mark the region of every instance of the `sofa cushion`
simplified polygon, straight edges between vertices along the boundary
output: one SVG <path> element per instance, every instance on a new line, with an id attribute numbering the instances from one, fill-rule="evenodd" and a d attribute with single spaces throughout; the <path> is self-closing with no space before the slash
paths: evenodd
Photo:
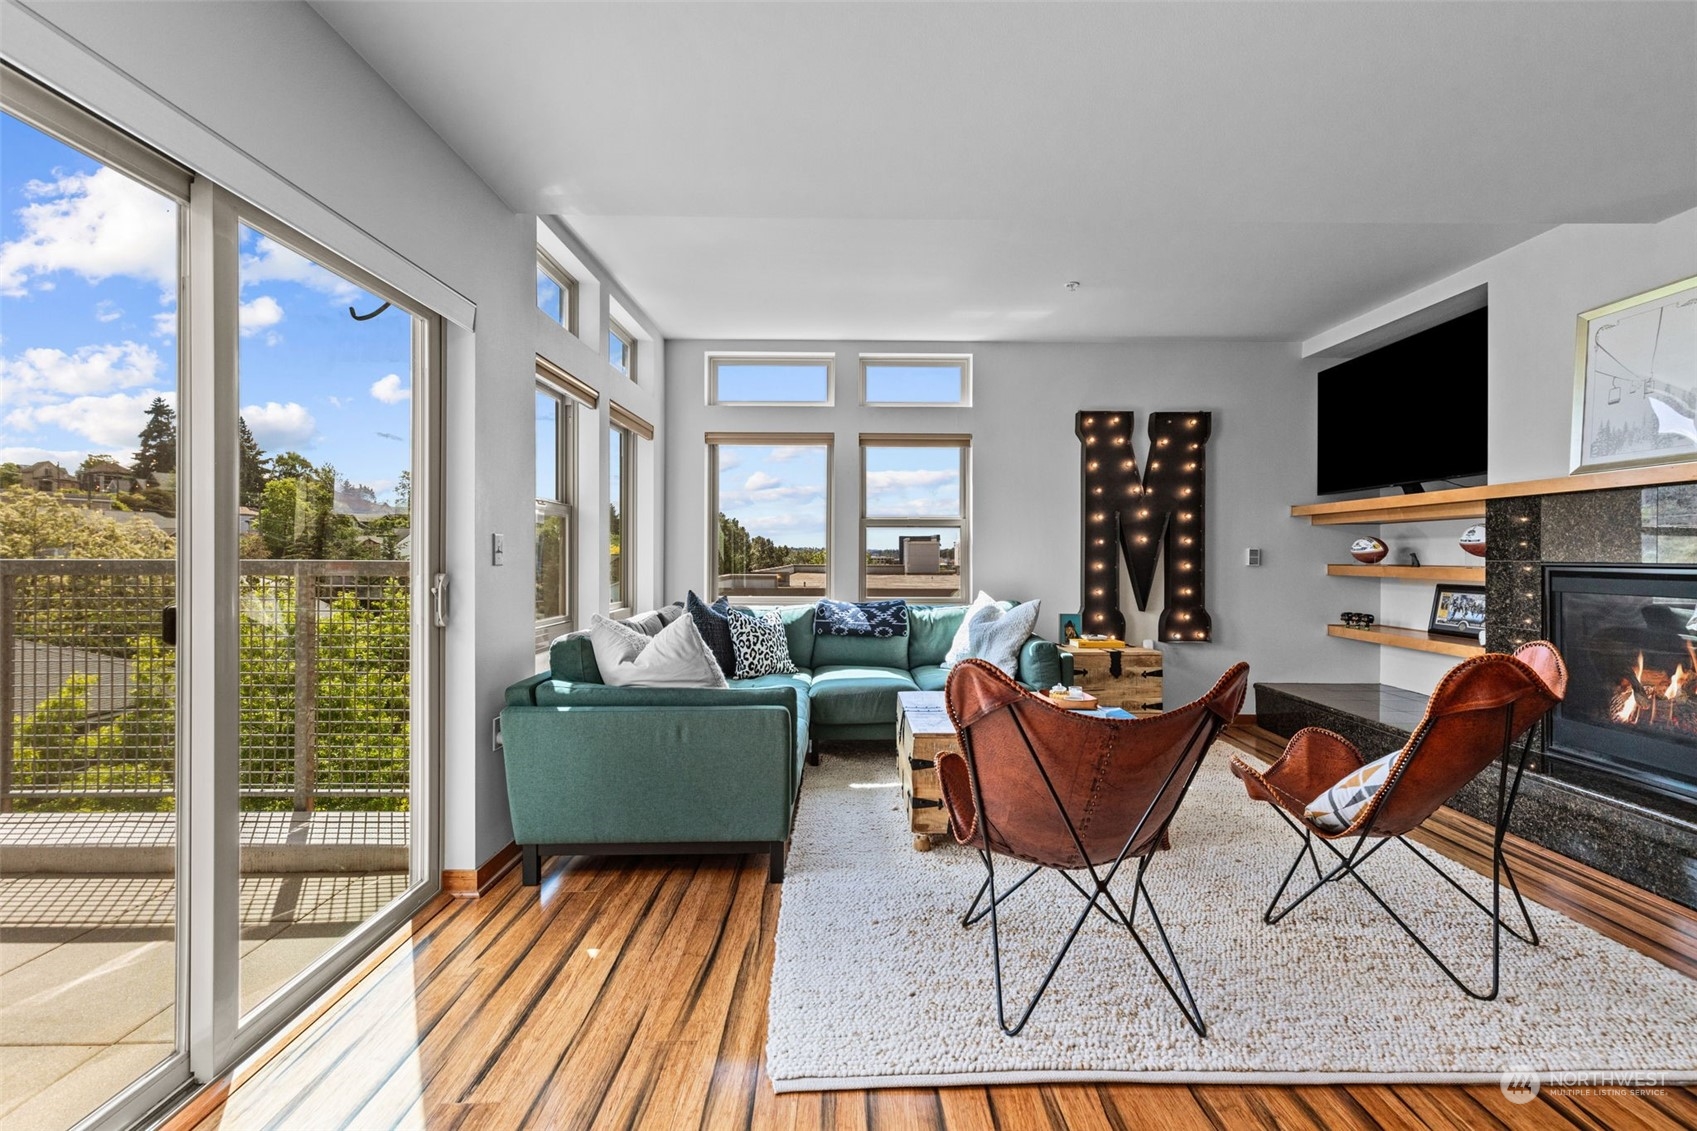
<path id="1" fill-rule="evenodd" d="M 894 666 L 864 665 L 828 665 L 814 668 L 810 683 L 810 705 L 813 722 L 823 725 L 859 724 L 887 724 L 893 727 L 896 716 L 897 694 L 920 689 L 907 669 Z"/>
<path id="2" fill-rule="evenodd" d="M 797 751 L 805 755 L 809 739 L 810 719 L 809 683 L 811 673 L 799 669 L 793 674 L 772 674 L 755 678 L 731 680 L 729 686 L 734 690 L 757 690 L 788 686 L 795 688 L 797 704 Z"/>
<path id="3" fill-rule="evenodd" d="M 587 629 L 554 639 L 550 648 L 550 672 L 554 680 L 577 683 L 603 683 Z"/>
<path id="4" fill-rule="evenodd" d="M 954 635 L 962 622 L 967 607 L 960 605 L 909 605 L 908 667 L 912 668 L 942 664 Z"/>
<path id="5" fill-rule="evenodd" d="M 884 637 L 816 635 L 813 643 L 812 666 L 815 670 L 827 666 L 864 666 L 900 669 L 904 671 L 909 668 L 909 642 L 906 636 Z"/>
<path id="6" fill-rule="evenodd" d="M 729 605 L 727 597 L 720 597 L 710 605 L 702 601 L 693 591 L 688 591 L 686 599 L 686 608 L 707 647 L 718 663 L 727 680 L 736 673 L 736 657 L 728 623 Z"/>
<path id="7" fill-rule="evenodd" d="M 736 666 L 732 678 L 741 679 L 755 678 L 770 674 L 793 674 L 797 669 L 790 656 L 787 637 L 780 615 L 775 611 L 745 612 L 733 607 L 729 610 L 728 621 L 736 658 Z"/>
<path id="8" fill-rule="evenodd" d="M 923 691 L 940 691 L 944 690 L 951 667 L 937 664 L 919 666 L 912 669 L 910 674 L 919 689 Z"/>

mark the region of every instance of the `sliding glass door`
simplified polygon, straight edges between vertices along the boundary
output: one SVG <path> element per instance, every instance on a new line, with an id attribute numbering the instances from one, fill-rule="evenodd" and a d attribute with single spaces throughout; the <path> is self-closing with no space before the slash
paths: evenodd
<path id="1" fill-rule="evenodd" d="M 437 889 L 439 873 L 432 794 L 438 618 L 429 605 L 439 553 L 433 500 L 440 321 L 372 275 L 9 70 L 0 67 L 0 315 L 0 989 L 0 1129 L 125 1125 L 192 1079 L 210 1080 L 276 1030 Z"/>

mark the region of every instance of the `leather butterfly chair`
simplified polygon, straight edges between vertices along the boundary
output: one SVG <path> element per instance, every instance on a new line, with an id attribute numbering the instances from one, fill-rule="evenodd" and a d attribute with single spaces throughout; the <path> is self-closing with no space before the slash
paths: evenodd
<path id="1" fill-rule="evenodd" d="M 961 922 L 968 927 L 989 914 L 999 1025 L 1008 1037 L 1021 1031 L 1092 911 L 1126 930 L 1199 1037 L 1207 1029 L 1143 881 L 1156 850 L 1165 846 L 1168 827 L 1216 735 L 1234 718 L 1246 694 L 1248 666 L 1239 662 L 1204 697 L 1173 711 L 1132 720 L 1086 716 L 1055 706 L 982 660 L 965 660 L 951 669 L 944 698 L 961 747 L 938 755 L 937 769 L 954 839 L 978 851 L 987 875 Z M 1042 869 L 1054 870 L 1086 901 L 1025 1009 L 1010 1027 L 1004 1000 L 998 908 L 1013 892 Z M 1173 971 L 1169 978 L 1135 923 L 1140 899 Z M 1126 906 L 1108 889 L 1123 863 L 1136 859 L 1135 888 Z M 1005 888 L 999 886 L 996 856 L 1014 857 L 1034 866 Z"/>
<path id="2" fill-rule="evenodd" d="M 1561 656 L 1549 642 L 1534 641 L 1509 654 L 1486 654 L 1452 667 L 1430 696 L 1426 711 L 1386 775 L 1381 787 L 1341 830 L 1328 829 L 1304 814 L 1307 807 L 1336 783 L 1368 761 L 1351 742 L 1330 731 L 1310 726 L 1296 732 L 1280 759 L 1263 769 L 1234 754 L 1231 769 L 1243 780 L 1251 799 L 1270 802 L 1304 842 L 1263 916 L 1274 925 L 1326 884 L 1347 875 L 1354 878 L 1445 974 L 1468 995 L 1479 1000 L 1494 1000 L 1499 988 L 1501 934 L 1504 930 L 1534 946 L 1539 940 L 1502 849 L 1536 724 L 1565 697 L 1567 674 Z M 1487 991 L 1475 990 L 1462 980 L 1359 873 L 1360 865 L 1391 840 L 1398 841 L 1492 920 L 1491 982 Z M 1491 906 L 1487 907 L 1405 837 L 1492 763 L 1499 760 L 1493 837 Z M 1306 855 L 1314 863 L 1315 883 L 1280 910 L 1277 906 Z M 1506 879 L 1528 933 L 1522 934 L 1501 920 L 1501 880 Z M 1324 873 L 1314 850 L 1317 843 L 1331 851 L 1338 864 Z M 1517 763 L 1509 776 L 1514 743 L 1523 737 Z M 1353 838 L 1356 843 L 1346 852 L 1336 846 Z"/>

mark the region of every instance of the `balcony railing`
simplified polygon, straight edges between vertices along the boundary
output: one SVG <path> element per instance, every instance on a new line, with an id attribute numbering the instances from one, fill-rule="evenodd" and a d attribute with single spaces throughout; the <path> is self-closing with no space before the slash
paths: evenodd
<path id="1" fill-rule="evenodd" d="M 0 560 L 0 810 L 157 810 L 171 807 L 175 784 L 176 662 L 165 619 L 176 603 L 176 563 L 168 560 Z M 404 810 L 409 790 L 410 565 L 404 561 L 244 560 L 240 589 L 240 787 L 244 808 L 311 811 L 330 799 L 335 809 Z"/>

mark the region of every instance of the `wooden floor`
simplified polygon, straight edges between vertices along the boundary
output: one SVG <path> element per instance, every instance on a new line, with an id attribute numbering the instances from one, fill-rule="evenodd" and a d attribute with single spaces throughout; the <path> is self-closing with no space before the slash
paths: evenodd
<path id="1" fill-rule="evenodd" d="M 1683 1088 L 1643 1097 L 1553 1095 L 1547 1090 L 1524 1107 L 1507 1101 L 1497 1086 L 1021 1086 L 775 1095 L 763 1072 L 764 1016 L 781 888 L 767 884 L 765 856 L 551 860 L 540 889 L 525 889 L 512 871 L 481 899 L 437 899 L 316 1019 L 266 1060 L 179 1114 L 172 1126 L 184 1128 L 551 1128 L 634 1127 L 1114 1129 L 1151 1128 L 1558 1127 L 1600 1130 L 1697 1127 L 1697 1094 Z"/>

